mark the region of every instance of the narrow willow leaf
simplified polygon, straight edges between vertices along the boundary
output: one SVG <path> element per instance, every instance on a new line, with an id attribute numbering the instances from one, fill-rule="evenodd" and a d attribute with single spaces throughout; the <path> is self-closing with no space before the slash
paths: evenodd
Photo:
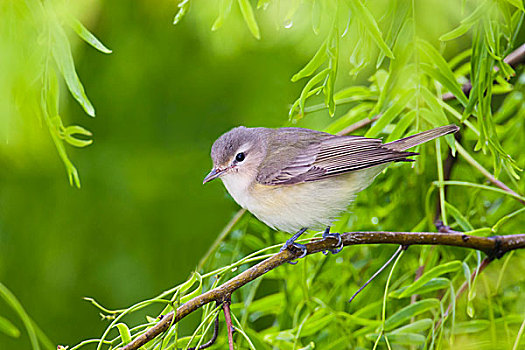
<path id="1" fill-rule="evenodd" d="M 299 104 L 300 110 L 301 115 L 304 114 L 304 107 L 307 97 L 309 93 L 314 87 L 316 85 L 322 81 L 327 77 L 331 70 L 330 68 L 326 68 L 310 79 L 302 90 L 299 101 L 300 100 Z"/>
<path id="2" fill-rule="evenodd" d="M 69 24 L 76 33 L 82 39 L 87 43 L 99 51 L 108 54 L 113 52 L 108 48 L 95 36 L 84 26 L 81 22 L 74 18 L 70 18 Z"/>
<path id="3" fill-rule="evenodd" d="M 486 9 L 486 6 L 478 6 L 474 12 L 466 18 L 461 21 L 459 26 L 447 33 L 442 35 L 438 40 L 444 41 L 448 41 L 456 38 L 466 33 L 481 17 Z"/>
<path id="4" fill-rule="evenodd" d="M 76 138 L 75 135 L 92 136 L 92 133 L 86 129 L 82 127 L 77 125 L 72 125 L 74 126 L 69 126 L 64 129 L 64 134 L 63 136 L 65 141 L 72 145 L 76 147 L 85 147 L 93 143 L 93 140 L 88 140 Z"/>
<path id="5" fill-rule="evenodd" d="M 0 332 L 5 334 L 13 338 L 18 338 L 20 335 L 20 330 L 15 326 L 7 319 L 1 316 L 0 317 Z"/>
<path id="6" fill-rule="evenodd" d="M 490 326 L 490 321 L 488 320 L 471 320 L 473 321 L 458 322 L 455 324 L 455 328 L 454 329 L 453 334 L 478 333 L 485 330 Z"/>
<path id="7" fill-rule="evenodd" d="M 404 333 L 400 334 L 394 333 L 387 333 L 386 335 L 389 343 L 397 344 L 402 345 L 411 345 L 415 346 L 424 344 L 426 340 L 426 337 L 422 335 L 414 333 Z M 366 337 L 368 339 L 374 341 L 380 336 L 376 332 L 371 334 L 367 334 Z M 385 344 L 385 336 L 382 335 L 380 340 Z"/>
<path id="8" fill-rule="evenodd" d="M 454 74 L 446 61 L 438 51 L 430 44 L 426 41 L 421 39 L 418 42 L 418 48 L 421 55 L 427 58 L 429 62 L 436 66 L 437 70 L 427 64 L 421 63 L 421 68 L 434 79 L 437 80 L 455 96 L 464 106 L 467 105 L 467 98 L 462 90 L 460 85 L 456 80 Z"/>
<path id="9" fill-rule="evenodd" d="M 450 284 L 450 280 L 446 278 L 438 277 L 432 279 L 412 292 L 412 295 L 420 295 L 442 289 L 447 288 Z M 389 294 L 390 297 L 398 298 L 400 299 L 402 294 L 409 287 L 403 287 Z M 405 297 L 412 296 L 409 295 Z"/>
<path id="10" fill-rule="evenodd" d="M 474 230 L 473 226 L 470 223 L 457 208 L 448 202 L 444 202 L 447 209 L 447 212 L 453 216 L 453 217 L 462 229 L 464 231 L 470 231 Z"/>
<path id="11" fill-rule="evenodd" d="M 411 323 L 405 326 L 396 329 L 391 332 L 389 333 L 391 334 L 406 333 L 413 333 L 422 332 L 427 330 L 432 327 L 433 323 L 432 319 L 427 318 L 426 319 L 422 319 Z"/>
<path id="12" fill-rule="evenodd" d="M 249 0 L 238 0 L 238 3 L 242 13 L 245 22 L 253 36 L 257 39 L 260 39 L 260 33 L 259 28 L 257 22 L 255 18 L 254 12 Z"/>
<path id="13" fill-rule="evenodd" d="M 381 132 L 388 124 L 392 123 L 394 119 L 398 116 L 414 97 L 414 89 L 412 89 L 407 91 L 396 100 L 381 116 L 378 120 L 368 131 L 365 135 L 367 137 L 377 137 Z"/>
<path id="14" fill-rule="evenodd" d="M 423 274 L 420 278 L 415 281 L 404 290 L 398 297 L 401 298 L 407 297 L 417 293 L 418 289 L 428 282 L 432 279 L 440 276 L 447 273 L 454 272 L 458 271 L 461 267 L 461 261 L 453 261 L 435 267 L 428 271 Z"/>
<path id="15" fill-rule="evenodd" d="M 198 283 L 198 285 L 196 289 L 192 292 L 188 294 L 181 297 L 180 303 L 183 304 L 194 297 L 201 294 L 202 292 L 202 277 L 199 273 L 195 272 L 194 273 L 195 277 L 196 275 L 196 280 Z M 181 295 L 183 295 L 182 291 L 181 290 Z"/>
<path id="16" fill-rule="evenodd" d="M 130 343 L 131 341 L 131 334 L 129 329 L 127 325 L 123 323 L 117 323 L 116 326 L 118 330 L 122 340 L 123 345 L 126 345 Z"/>
<path id="17" fill-rule="evenodd" d="M 52 31 L 53 39 L 53 43 L 52 50 L 54 59 L 62 74 L 70 92 L 73 96 L 80 104 L 88 115 L 94 117 L 95 115 L 95 111 L 93 106 L 89 100 L 79 79 L 76 72 L 69 42 L 65 33 L 61 27 L 57 24 L 55 24 Z"/>
<path id="18" fill-rule="evenodd" d="M 361 22 L 378 46 L 384 53 L 388 58 L 395 59 L 394 54 L 382 38 L 382 34 L 377 23 L 374 18 L 370 11 L 366 8 L 360 0 L 346 0 L 347 3 L 352 11 L 353 15 Z"/>
<path id="19" fill-rule="evenodd" d="M 510 219 L 516 215 L 525 212 L 525 208 L 521 208 L 499 219 L 496 223 L 491 229 L 494 233 L 497 233 L 503 224 L 504 224 Z"/>
<path id="20" fill-rule="evenodd" d="M 313 0 L 312 7 L 312 29 L 315 34 L 319 34 L 322 12 L 322 5 L 321 0 Z"/>
<path id="21" fill-rule="evenodd" d="M 404 135 L 406 131 L 412 123 L 416 116 L 416 112 L 415 110 L 411 110 L 411 111 L 405 114 L 396 124 L 394 129 L 387 138 L 386 143 L 394 141 L 399 139 Z"/>
<path id="22" fill-rule="evenodd" d="M 406 321 L 415 316 L 430 310 L 439 309 L 440 302 L 436 299 L 424 299 L 426 300 L 421 300 L 407 306 L 398 311 L 387 319 L 385 322 L 385 331 L 389 331 L 394 329 Z"/>
<path id="23" fill-rule="evenodd" d="M 173 24 L 175 25 L 179 23 L 189 10 L 190 4 L 190 0 L 182 0 L 177 6 L 179 9 L 175 16 L 174 17 Z"/>
<path id="24" fill-rule="evenodd" d="M 329 114 L 332 117 L 335 113 L 335 106 L 336 106 L 334 98 L 335 82 L 337 75 L 338 66 L 339 46 L 339 36 L 338 32 L 337 27 L 333 30 L 328 43 L 327 48 L 327 52 L 329 59 L 329 65 L 330 71 L 328 75 L 326 84 L 325 85 L 325 104 L 328 108 Z"/>
<path id="25" fill-rule="evenodd" d="M 327 49 L 327 44 L 328 38 L 319 48 L 315 54 L 309 62 L 298 72 L 291 78 L 291 82 L 295 82 L 303 78 L 311 75 L 325 62 L 328 57 L 326 47 Z"/>
<path id="26" fill-rule="evenodd" d="M 222 0 L 220 1 L 219 10 L 219 14 L 217 18 L 213 24 L 211 30 L 214 31 L 218 30 L 223 25 L 224 21 L 229 15 L 231 13 L 232 3 L 233 5 L 233 0 Z"/>

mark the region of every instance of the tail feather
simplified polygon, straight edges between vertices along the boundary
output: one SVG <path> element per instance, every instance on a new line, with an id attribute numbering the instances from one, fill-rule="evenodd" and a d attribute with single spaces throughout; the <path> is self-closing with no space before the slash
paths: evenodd
<path id="1" fill-rule="evenodd" d="M 398 151 L 404 151 L 418 145 L 448 134 L 454 133 L 458 131 L 459 127 L 453 124 L 449 125 L 443 126 L 422 132 L 411 136 L 388 143 L 383 145 L 383 147 L 393 150 Z"/>

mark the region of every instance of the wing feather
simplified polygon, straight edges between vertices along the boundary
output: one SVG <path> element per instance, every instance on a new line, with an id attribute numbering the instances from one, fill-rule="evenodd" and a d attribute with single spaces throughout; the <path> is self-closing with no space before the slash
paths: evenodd
<path id="1" fill-rule="evenodd" d="M 316 138 L 312 143 L 303 143 L 298 155 L 286 164 L 282 164 L 282 169 L 257 180 L 261 183 L 269 185 L 284 185 L 318 180 L 352 171 L 363 169 L 391 162 L 402 161 L 412 161 L 408 158 L 418 153 L 398 151 L 383 146 L 380 139 L 374 139 L 357 136 L 337 136 L 326 134 L 321 139 L 318 134 Z"/>

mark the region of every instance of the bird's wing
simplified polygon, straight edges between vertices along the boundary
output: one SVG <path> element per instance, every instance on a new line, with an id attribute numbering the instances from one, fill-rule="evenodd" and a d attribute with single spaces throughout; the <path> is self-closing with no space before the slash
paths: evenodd
<path id="1" fill-rule="evenodd" d="M 356 136 L 337 136 L 325 134 L 325 136 L 318 139 L 314 142 L 300 145 L 290 161 L 282 162 L 281 166 L 273 166 L 272 169 L 281 169 L 273 172 L 259 171 L 264 175 L 257 178 L 257 182 L 268 185 L 285 185 L 318 180 L 348 172 L 371 167 L 391 162 L 402 161 L 411 161 L 410 157 L 418 153 L 397 151 L 384 147 L 380 140 Z M 269 154 L 270 164 L 272 155 Z"/>

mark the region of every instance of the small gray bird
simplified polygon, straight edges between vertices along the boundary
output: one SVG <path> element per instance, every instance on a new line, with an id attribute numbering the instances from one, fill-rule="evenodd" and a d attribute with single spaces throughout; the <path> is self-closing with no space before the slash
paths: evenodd
<path id="1" fill-rule="evenodd" d="M 381 140 L 357 136 L 338 136 L 322 132 L 300 128 L 277 128 L 279 129 L 237 127 L 219 137 L 212 146 L 211 155 L 213 162 L 213 170 L 203 179 L 203 184 L 220 177 L 229 193 L 240 206 L 248 210 L 260 220 L 272 228 L 295 234 L 284 245 L 281 250 L 294 246 L 302 251 L 301 258 L 307 253 L 304 245 L 295 243 L 296 239 L 308 229 L 320 230 L 325 229 L 323 238 L 332 237 L 338 240 L 337 247 L 341 245 L 340 234 L 330 233 L 330 226 L 347 208 L 357 193 L 368 187 L 378 175 L 392 162 L 413 161 L 410 157 L 419 154 L 405 150 L 447 134 L 454 133 L 460 129 L 455 125 L 446 125 L 385 144 Z M 336 254 L 342 247 L 331 251 Z"/>

